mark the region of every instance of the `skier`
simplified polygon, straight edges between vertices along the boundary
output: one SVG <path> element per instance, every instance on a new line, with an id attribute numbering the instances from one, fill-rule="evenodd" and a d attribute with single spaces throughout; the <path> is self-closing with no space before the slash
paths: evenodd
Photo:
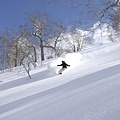
<path id="1" fill-rule="evenodd" d="M 67 66 L 71 66 L 65 63 L 67 62 L 63 61 L 62 60 L 62 64 L 56 66 L 62 66 L 62 67 L 58 72 L 59 74 L 63 74 L 62 73 L 66 68 L 67 70 Z"/>

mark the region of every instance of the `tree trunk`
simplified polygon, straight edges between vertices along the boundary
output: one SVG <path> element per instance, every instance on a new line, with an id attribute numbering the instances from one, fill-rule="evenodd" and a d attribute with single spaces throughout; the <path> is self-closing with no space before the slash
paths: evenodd
<path id="1" fill-rule="evenodd" d="M 41 55 L 41 61 L 42 61 L 46 60 L 44 58 L 44 48 L 42 38 L 40 38 L 40 43 Z"/>

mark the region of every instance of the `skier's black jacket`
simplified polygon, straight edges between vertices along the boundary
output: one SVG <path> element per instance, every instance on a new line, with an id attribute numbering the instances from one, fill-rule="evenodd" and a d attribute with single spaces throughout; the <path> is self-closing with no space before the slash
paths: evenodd
<path id="1" fill-rule="evenodd" d="M 65 61 L 62 61 L 62 64 L 56 66 L 62 66 L 62 68 L 68 68 L 66 67 L 71 65 L 66 64 Z"/>

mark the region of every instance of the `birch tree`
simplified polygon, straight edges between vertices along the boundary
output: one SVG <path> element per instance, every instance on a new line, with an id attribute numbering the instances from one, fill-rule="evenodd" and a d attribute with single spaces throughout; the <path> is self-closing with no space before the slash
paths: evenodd
<path id="1" fill-rule="evenodd" d="M 47 14 L 40 14 L 39 12 L 35 12 L 34 15 L 29 15 L 29 18 L 33 25 L 32 31 L 32 35 L 38 38 L 39 40 L 39 44 L 41 55 L 41 61 L 44 61 L 45 59 L 44 49 L 46 48 L 50 48 L 51 49 L 55 52 L 55 56 L 57 56 L 57 51 L 56 49 L 58 41 L 60 41 L 60 37 L 62 33 L 62 31 L 63 33 L 65 29 L 64 25 L 56 23 L 57 22 L 53 22 Z M 51 40 L 53 41 L 50 41 Z"/>

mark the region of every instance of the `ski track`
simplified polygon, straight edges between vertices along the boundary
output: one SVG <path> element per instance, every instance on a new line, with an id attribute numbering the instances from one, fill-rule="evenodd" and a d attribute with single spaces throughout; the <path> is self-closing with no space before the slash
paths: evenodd
<path id="1" fill-rule="evenodd" d="M 109 115 L 113 114 L 114 110 L 119 109 L 120 106 L 118 106 L 120 99 L 119 90 L 120 80 L 117 78 L 120 77 L 120 74 L 116 74 L 116 75 L 108 77 L 107 77 L 99 81 L 89 84 L 85 86 L 80 84 L 79 82 L 82 78 L 83 81 L 85 77 L 78 79 L 75 80 L 75 82 L 71 81 L 71 82 L 52 89 L 43 93 L 37 94 L 39 95 L 30 96 L 30 99 L 24 103 L 20 104 L 20 101 L 18 101 L 20 106 L 23 106 L 21 107 L 17 107 L 15 106 L 15 109 L 9 110 L 10 111 L 5 113 L 1 115 L 0 116 L 1 120 L 3 119 L 6 120 L 28 120 L 26 119 L 35 120 L 33 119 L 40 120 L 38 119 L 45 120 L 68 120 L 68 119 L 72 120 L 72 118 L 74 118 L 74 120 L 80 119 L 78 120 L 99 120 L 104 119 L 104 116 L 109 114 Z M 96 80 L 99 78 L 96 78 L 96 74 L 95 73 L 91 76 Z M 18 105 L 14 103 L 13 105 L 14 105 Z M 81 114 L 78 114 L 78 110 L 79 112 Z M 104 69 L 103 71 L 100 72 L 104 72 Z M 8 105 L 7 105 L 7 106 L 11 107 Z M 63 108 L 62 110 L 60 109 Z M 47 115 L 45 114 L 48 113 Z M 54 117 L 56 116 L 57 118 Z"/>

